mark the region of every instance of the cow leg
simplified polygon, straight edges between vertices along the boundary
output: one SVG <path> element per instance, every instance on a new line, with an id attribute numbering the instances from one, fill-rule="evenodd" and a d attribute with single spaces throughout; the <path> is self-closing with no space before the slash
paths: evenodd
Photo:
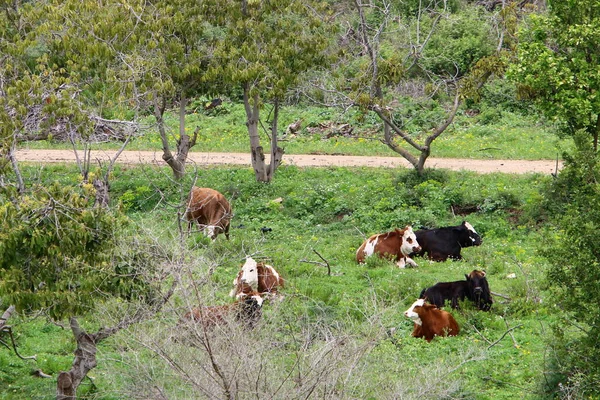
<path id="1" fill-rule="evenodd" d="M 406 266 L 406 262 L 405 258 L 401 258 L 397 261 L 396 265 L 400 268 L 405 268 Z"/>
<path id="2" fill-rule="evenodd" d="M 414 267 L 417 267 L 418 265 L 414 260 L 409 257 L 406 257 L 406 263 L 409 264 Z"/>

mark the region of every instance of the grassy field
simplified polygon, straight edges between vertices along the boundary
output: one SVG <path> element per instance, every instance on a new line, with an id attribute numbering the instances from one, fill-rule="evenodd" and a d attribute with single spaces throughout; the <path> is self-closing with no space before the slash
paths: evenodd
<path id="1" fill-rule="evenodd" d="M 431 157 L 488 159 L 523 159 L 527 160 L 554 159 L 571 146 L 569 141 L 559 139 L 550 127 L 537 120 L 535 116 L 525 116 L 505 111 L 494 111 L 470 117 L 464 113 L 459 114 L 448 130 L 433 143 Z M 289 106 L 282 109 L 279 123 L 281 140 L 280 144 L 288 154 L 376 155 L 383 156 L 398 156 L 381 142 L 382 134 L 381 125 L 373 115 L 364 115 L 353 109 L 341 114 L 332 109 L 303 106 Z M 190 134 L 200 126 L 198 142 L 192 151 L 205 152 L 249 152 L 249 140 L 245 124 L 246 118 L 242 105 L 225 102 L 218 113 L 207 113 L 201 109 L 186 115 L 186 129 Z M 128 150 L 160 150 L 163 145 L 150 117 L 141 122 L 142 129 L 128 146 Z M 71 148 L 70 143 L 44 142 L 27 142 L 26 148 Z M 284 135 L 286 127 L 298 119 L 302 119 L 302 128 L 297 135 Z M 177 130 L 178 117 L 171 112 L 165 119 L 174 134 Z M 266 146 L 270 129 L 265 122 L 262 140 Z M 411 131 L 409 123 L 407 128 L 418 142 L 424 135 L 417 130 Z M 118 143 L 93 145 L 99 148 L 118 148 Z M 262 114 L 265 119 L 269 114 L 267 108 Z"/>
<path id="2" fill-rule="evenodd" d="M 156 280 L 166 285 L 173 279 L 181 279 L 177 293 L 162 312 L 145 323 L 131 327 L 99 345 L 98 365 L 79 389 L 81 399 L 163 398 L 178 399 L 224 397 L 224 389 L 196 332 L 185 332 L 177 322 L 191 304 L 227 304 L 232 280 L 246 255 L 267 259 L 287 279 L 283 300 L 266 302 L 260 327 L 249 332 L 233 327 L 209 335 L 213 358 L 238 398 L 443 399 L 546 399 L 545 385 L 552 380 L 551 323 L 558 318 L 551 298 L 546 295 L 544 273 L 547 262 L 536 253 L 544 244 L 543 216 L 539 207 L 540 191 L 550 177 L 535 175 L 476 174 L 430 171 L 423 179 L 406 170 L 281 167 L 271 185 L 255 183 L 251 168 L 202 168 L 196 177 L 188 176 L 183 183 L 172 182 L 169 170 L 150 166 L 116 168 L 110 188 L 113 204 L 123 208 L 133 223 L 123 231 L 123 247 L 134 248 L 139 241 L 148 241 L 158 269 Z M 5 347 L 0 352 L 0 399 L 54 399 L 55 379 L 34 378 L 31 372 L 39 369 L 54 377 L 71 366 L 75 346 L 71 332 L 37 316 L 10 320 L 22 355 L 37 354 L 37 361 L 22 361 Z M 354 253 L 366 236 L 410 224 L 416 228 L 458 224 L 466 218 L 484 238 L 482 246 L 463 249 L 464 261 L 435 263 L 417 257 L 419 267 L 401 270 L 385 260 L 370 259 L 366 265 L 357 265 Z M 481 312 L 466 304 L 458 311 L 452 311 L 462 330 L 457 337 L 436 339 L 430 343 L 411 337 L 412 323 L 402 315 L 423 289 L 439 281 L 460 280 L 473 269 L 485 269 L 492 292 L 499 293 L 490 312 Z M 200 186 L 214 187 L 231 199 L 234 211 L 230 241 L 221 236 L 213 243 L 198 234 L 179 236 L 177 212 L 194 178 Z M 134 306 L 108 300 L 88 315 L 80 316 L 80 323 L 89 331 L 113 324 Z M 76 171 L 62 166 L 24 167 L 28 181 L 78 183 Z M 460 209 L 471 209 L 470 215 L 459 215 Z M 321 263 L 329 263 L 331 275 Z"/>

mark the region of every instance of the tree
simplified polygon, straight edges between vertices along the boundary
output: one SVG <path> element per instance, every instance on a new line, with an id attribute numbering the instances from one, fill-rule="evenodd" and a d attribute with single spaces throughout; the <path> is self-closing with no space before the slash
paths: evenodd
<path id="1" fill-rule="evenodd" d="M 567 1 L 549 1 L 549 15 L 533 14 L 529 20 L 529 24 L 520 32 L 517 59 L 509 71 L 509 76 L 519 84 L 519 92 L 521 96 L 533 99 L 546 116 L 557 123 L 563 133 L 572 136 L 582 129 L 592 138 L 593 150 L 598 151 L 598 137 L 600 130 L 600 98 L 596 95 L 600 89 L 600 77 L 597 66 L 600 61 L 600 50 L 596 44 L 600 41 L 600 3 L 596 1 L 576 0 Z"/>
<path id="2" fill-rule="evenodd" d="M 268 182 L 272 180 L 276 169 L 281 163 L 284 150 L 278 146 L 277 127 L 280 104 L 287 90 L 297 83 L 301 74 L 312 68 L 325 64 L 326 58 L 324 52 L 327 45 L 326 33 L 330 31 L 330 27 L 318 12 L 317 3 L 296 0 L 283 0 L 261 1 L 245 0 L 239 1 L 205 1 L 205 15 L 210 24 L 220 31 L 222 36 L 216 37 L 215 47 L 207 78 L 214 82 L 222 82 L 225 86 L 241 88 L 246 114 L 246 123 L 250 139 L 251 159 L 257 181 Z M 270 145 L 271 161 L 268 166 L 265 162 L 265 153 L 261 144 L 259 131 L 260 111 L 268 100 L 273 101 L 274 107 L 271 126 Z"/>
<path id="3" fill-rule="evenodd" d="M 600 228 L 599 199 L 600 169 L 598 165 L 598 135 L 600 131 L 600 101 L 597 94 L 600 87 L 600 77 L 597 66 L 600 60 L 600 50 L 597 45 L 600 38 L 600 1 L 569 0 L 565 1 L 548 1 L 548 14 L 533 14 L 524 29 L 520 32 L 516 63 L 510 67 L 509 76 L 517 82 L 522 96 L 532 98 L 545 115 L 559 126 L 562 134 L 573 137 L 576 150 L 571 154 L 564 154 L 565 165 L 546 191 L 546 207 L 549 211 L 555 228 L 543 250 L 550 263 L 547 273 L 548 283 L 557 307 L 565 317 L 554 325 L 555 336 L 552 345 L 557 355 L 554 359 L 561 383 L 555 382 L 554 390 L 564 390 L 579 398 L 597 395 L 600 382 L 600 349 L 598 345 L 600 336 L 600 313 L 595 305 L 600 299 L 597 288 L 600 282 L 600 251 L 596 235 Z M 571 242 L 576 251 L 565 249 L 565 241 Z"/>
<path id="4" fill-rule="evenodd" d="M 359 46 L 355 49 L 349 48 L 349 55 L 358 61 L 347 60 L 355 68 L 348 68 L 346 81 L 338 85 L 338 90 L 344 93 L 343 103 L 359 107 L 366 112 L 374 112 L 383 124 L 383 143 L 411 163 L 419 174 L 423 172 L 426 160 L 430 155 L 432 142 L 440 136 L 452 122 L 464 97 L 477 91 L 493 73 L 502 74 L 503 63 L 499 54 L 503 44 L 502 36 L 498 37 L 496 48 L 488 24 L 481 24 L 482 12 L 477 8 L 470 8 L 452 13 L 451 2 L 416 2 L 412 4 L 398 5 L 390 1 L 363 2 L 356 0 L 354 6 L 357 16 L 357 22 L 349 35 L 355 39 Z M 418 135 L 406 130 L 403 125 L 408 116 L 403 114 L 402 105 L 411 100 L 411 94 L 402 93 L 397 88 L 409 83 L 421 87 L 420 96 L 443 104 L 448 93 L 452 99 L 440 118 L 422 127 Z M 467 79 L 469 88 L 463 90 Z"/>
<path id="5" fill-rule="evenodd" d="M 49 2 L 42 12 L 48 16 L 48 22 L 39 33 L 48 47 L 48 53 L 78 82 L 83 82 L 87 85 L 83 94 L 91 105 L 102 110 L 127 109 L 134 113 L 135 120 L 150 110 L 155 119 L 162 145 L 163 159 L 171 168 L 176 179 L 181 179 L 185 174 L 185 165 L 188 153 L 195 144 L 200 127 L 189 135 L 185 124 L 186 106 L 190 96 L 204 93 L 205 88 L 203 76 L 204 69 L 211 52 L 205 47 L 204 26 L 200 13 L 201 5 L 177 0 L 154 2 L 147 2 L 135 1 L 82 2 L 78 1 Z M 172 134 L 165 120 L 165 114 L 172 106 L 177 106 L 179 116 L 177 133 Z M 175 152 L 170 148 L 173 135 L 176 141 Z"/>

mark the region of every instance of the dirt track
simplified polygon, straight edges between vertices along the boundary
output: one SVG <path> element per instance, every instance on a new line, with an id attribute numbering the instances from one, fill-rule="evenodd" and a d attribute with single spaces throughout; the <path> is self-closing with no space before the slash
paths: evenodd
<path id="1" fill-rule="evenodd" d="M 521 160 L 488 160 L 429 158 L 426 163 L 426 167 L 455 170 L 469 170 L 481 173 L 492 173 L 496 172 L 521 174 L 522 173 L 539 173 L 548 174 L 556 172 L 556 161 L 550 160 L 533 161 Z M 284 155 L 283 161 L 284 165 L 295 165 L 300 167 L 317 166 L 315 167 L 338 166 L 395 167 L 413 167 L 401 157 L 334 156 L 328 155 Z M 207 153 L 193 152 L 189 154 L 188 160 L 201 165 L 213 164 L 218 165 L 251 165 L 250 155 L 246 153 Z M 22 162 L 56 163 L 75 162 L 76 158 L 74 152 L 69 150 L 18 150 L 17 159 Z M 118 158 L 117 163 L 124 164 L 152 163 L 159 165 L 165 165 L 161 152 L 145 151 L 124 151 Z M 107 161 L 114 157 L 115 151 L 92 151 L 92 159 Z M 559 161 L 559 168 L 563 165 Z"/>

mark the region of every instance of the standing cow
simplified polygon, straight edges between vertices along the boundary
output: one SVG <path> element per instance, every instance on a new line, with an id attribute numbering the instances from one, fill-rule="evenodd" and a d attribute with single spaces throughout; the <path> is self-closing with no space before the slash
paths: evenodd
<path id="1" fill-rule="evenodd" d="M 414 326 L 412 336 L 419 338 L 424 337 L 429 343 L 436 336 L 456 336 L 459 332 L 459 325 L 451 314 L 446 311 L 438 309 L 435 305 L 425 303 L 425 299 L 417 299 L 409 309 L 404 312 L 405 316 L 413 320 Z"/>
<path id="2" fill-rule="evenodd" d="M 366 258 L 374 254 L 378 254 L 381 258 L 390 258 L 395 261 L 398 267 L 405 268 L 407 264 L 415 267 L 418 265 L 409 257 L 410 253 L 418 253 L 421 249 L 413 231 L 411 226 L 407 226 L 402 230 L 396 229 L 393 231 L 374 235 L 367 239 L 357 250 L 356 257 L 358 263 L 364 263 Z"/>
<path id="3" fill-rule="evenodd" d="M 276 294 L 279 287 L 284 287 L 284 280 L 273 267 L 262 262 L 256 262 L 252 257 L 247 257 L 245 262 L 233 282 L 234 288 L 230 291 L 230 296 L 239 298 L 255 291 L 262 295 L 269 294 Z"/>
<path id="4" fill-rule="evenodd" d="M 443 307 L 446 300 L 450 300 L 452 308 L 457 309 L 460 301 L 464 301 L 465 297 L 472 301 L 480 310 L 489 311 L 493 302 L 485 271 L 473 270 L 470 274 L 465 274 L 466 280 L 450 282 L 440 282 L 431 287 L 423 289 L 419 297 L 427 300 L 438 307 Z"/>
<path id="5" fill-rule="evenodd" d="M 219 192 L 210 188 L 193 187 L 189 196 L 185 216 L 188 222 L 188 233 L 193 223 L 196 222 L 205 235 L 215 240 L 218 234 L 224 233 L 226 238 L 229 239 L 229 228 L 232 215 L 231 207 L 227 199 Z"/>
<path id="6" fill-rule="evenodd" d="M 462 259 L 461 250 L 464 247 L 477 246 L 481 245 L 482 239 L 470 223 L 463 221 L 461 225 L 431 229 L 418 230 L 415 232 L 416 238 L 421 247 L 421 251 L 416 251 L 414 255 L 418 255 L 423 256 L 427 254 L 429 259 L 435 261 L 444 261 L 448 259 L 458 260 Z"/>

